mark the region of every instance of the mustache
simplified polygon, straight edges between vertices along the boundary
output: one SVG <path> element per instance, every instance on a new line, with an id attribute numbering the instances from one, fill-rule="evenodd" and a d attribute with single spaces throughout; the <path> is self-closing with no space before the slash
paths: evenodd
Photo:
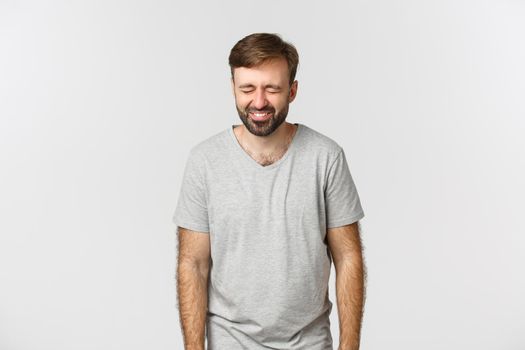
<path id="1" fill-rule="evenodd" d="M 249 108 L 245 110 L 248 113 L 274 113 L 275 111 L 276 110 L 272 107 L 268 107 L 263 109 Z"/>

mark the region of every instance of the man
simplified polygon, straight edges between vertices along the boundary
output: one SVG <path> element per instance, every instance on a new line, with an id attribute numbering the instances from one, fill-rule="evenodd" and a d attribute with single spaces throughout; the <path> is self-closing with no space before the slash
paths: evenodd
<path id="1" fill-rule="evenodd" d="M 179 307 L 185 350 L 204 349 L 206 337 L 209 350 L 266 349 L 291 349 L 322 350 L 333 349 L 329 317 L 332 307 L 328 292 L 328 284 L 332 258 L 336 269 L 336 290 L 340 331 L 339 349 L 358 349 L 364 298 L 364 272 L 358 222 L 364 215 L 356 188 L 350 174 L 344 151 L 336 142 L 303 124 L 286 122 L 289 106 L 296 96 L 298 85 L 295 76 L 299 60 L 295 47 L 273 34 L 257 33 L 243 38 L 232 49 L 229 57 L 232 87 L 237 110 L 243 125 L 234 125 L 194 146 L 186 163 L 178 204 L 173 219 L 178 226 L 179 248 L 177 275 Z"/>

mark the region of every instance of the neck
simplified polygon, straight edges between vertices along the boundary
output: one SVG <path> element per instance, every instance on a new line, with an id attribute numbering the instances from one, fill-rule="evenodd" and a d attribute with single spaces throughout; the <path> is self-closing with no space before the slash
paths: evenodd
<path id="1" fill-rule="evenodd" d="M 239 140 L 242 140 L 242 146 L 246 147 L 254 152 L 261 154 L 270 154 L 287 148 L 288 147 L 297 126 L 285 121 L 271 134 L 267 136 L 256 136 L 249 132 L 243 124 L 234 128 L 234 132 Z"/>

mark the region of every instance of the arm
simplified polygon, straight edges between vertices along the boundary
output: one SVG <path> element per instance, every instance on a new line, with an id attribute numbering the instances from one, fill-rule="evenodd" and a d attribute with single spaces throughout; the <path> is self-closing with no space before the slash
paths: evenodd
<path id="1" fill-rule="evenodd" d="M 358 226 L 358 221 L 352 224 L 335 228 L 329 228 L 327 231 L 327 239 L 336 271 L 336 289 L 339 323 L 340 333 L 339 350 L 358 350 L 360 345 L 360 335 L 364 304 L 366 271 L 363 263 L 362 248 Z"/>
<path id="2" fill-rule="evenodd" d="M 177 288 L 179 307 L 180 320 L 182 327 L 185 350 L 204 350 L 205 338 L 205 331 L 208 297 L 208 278 L 210 255 L 210 245 L 209 234 L 200 232 L 192 231 L 184 228 L 178 227 L 179 236 L 179 249 L 177 275 Z"/>

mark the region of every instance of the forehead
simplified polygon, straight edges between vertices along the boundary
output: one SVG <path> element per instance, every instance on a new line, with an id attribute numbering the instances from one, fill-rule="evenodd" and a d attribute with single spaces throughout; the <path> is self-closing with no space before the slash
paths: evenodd
<path id="1" fill-rule="evenodd" d="M 286 59 L 282 58 L 278 58 L 276 59 L 268 60 L 257 66 L 251 67 L 239 67 L 234 69 L 233 73 L 234 77 L 234 81 L 236 85 L 249 83 L 254 84 L 272 83 L 285 85 L 289 78 L 288 65 Z"/>

